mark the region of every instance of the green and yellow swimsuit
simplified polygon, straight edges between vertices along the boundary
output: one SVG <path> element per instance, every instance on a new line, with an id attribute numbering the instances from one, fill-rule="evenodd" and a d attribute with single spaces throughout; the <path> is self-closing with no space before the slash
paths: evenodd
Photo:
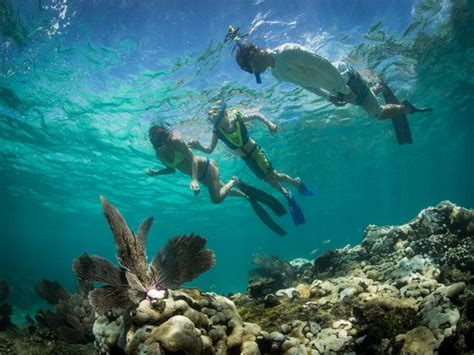
<path id="1" fill-rule="evenodd" d="M 225 131 L 220 125 L 223 114 L 215 124 L 214 132 L 222 142 L 223 141 L 230 149 L 235 150 L 240 149 L 246 153 L 242 158 L 258 178 L 262 179 L 274 170 L 263 150 L 259 145 L 255 143 L 254 148 L 249 152 L 245 152 L 244 147 L 249 140 L 249 134 L 244 122 L 242 114 L 238 111 L 234 111 L 236 118 L 234 131 L 230 132 Z"/>

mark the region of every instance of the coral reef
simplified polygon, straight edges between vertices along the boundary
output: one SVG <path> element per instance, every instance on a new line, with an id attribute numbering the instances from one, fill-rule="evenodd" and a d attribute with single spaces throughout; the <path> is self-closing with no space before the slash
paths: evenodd
<path id="1" fill-rule="evenodd" d="M 271 255 L 257 255 L 251 262 L 258 266 L 249 272 L 250 280 L 248 288 L 248 293 L 252 298 L 259 299 L 273 299 L 272 294 L 281 289 L 291 287 L 298 280 L 304 280 L 308 281 L 312 275 L 311 270 L 312 266 L 312 262 L 306 259 L 300 258 L 291 261 L 287 261 L 277 256 Z"/>
<path id="2" fill-rule="evenodd" d="M 367 227 L 362 244 L 328 252 L 311 262 L 301 259 L 288 262 L 275 257 L 259 257 L 246 294 L 232 294 L 229 298 L 191 288 L 178 288 L 183 281 L 205 270 L 213 256 L 209 253 L 193 265 L 206 265 L 193 273 L 187 269 L 191 267 L 180 255 L 179 250 L 191 259 L 204 250 L 202 238 L 192 236 L 199 242 L 197 247 L 190 242 L 178 243 L 183 237 L 172 239 L 150 264 L 146 265 L 144 245 L 151 221 L 135 235 L 129 230 L 119 212 L 103 200 L 105 213 L 116 239 L 120 269 L 103 259 L 86 255 L 77 260 L 74 267 L 78 275 L 85 280 L 102 281 L 112 287 L 124 287 L 117 295 L 120 301 L 99 300 L 93 330 L 95 349 L 101 353 L 154 354 L 180 353 L 185 354 L 271 354 L 335 354 L 339 353 L 386 354 L 474 353 L 474 211 L 461 208 L 447 201 L 421 211 L 416 218 L 403 226 Z M 0 332 L 0 349 L 18 349 L 14 339 L 6 338 Z M 48 341 L 48 333 L 39 338 L 52 353 L 59 342 Z M 160 282 L 156 283 L 156 275 L 161 275 Z M 173 281 L 163 275 L 173 275 Z M 89 296 L 94 301 L 94 289 Z M 72 299 L 73 295 L 57 306 Z"/>
<path id="3" fill-rule="evenodd" d="M 116 246 L 120 269 L 109 261 L 98 256 L 83 255 L 73 263 L 73 269 L 79 279 L 89 282 L 98 282 L 106 285 L 89 292 L 89 299 L 95 311 L 101 315 L 108 311 L 116 308 L 126 310 L 132 308 L 144 299 L 151 301 L 165 297 L 168 288 L 177 288 L 185 282 L 192 280 L 213 266 L 215 261 L 214 253 L 204 248 L 206 240 L 196 235 L 174 237 L 169 240 L 148 266 L 146 252 L 146 241 L 153 219 L 149 218 L 142 222 L 136 234 L 131 231 L 121 213 L 102 196 L 100 197 L 106 219 L 112 231 Z"/>
<path id="4" fill-rule="evenodd" d="M 128 313 L 102 315 L 96 321 L 94 328 L 97 349 L 108 354 L 119 348 L 127 353 L 171 353 L 176 352 L 190 354 L 232 353 L 253 354 L 273 353 L 292 354 L 325 354 L 355 352 L 359 354 L 388 353 L 416 354 L 454 351 L 458 353 L 473 351 L 474 303 L 472 277 L 474 212 L 443 201 L 438 207 L 425 209 L 411 222 L 403 226 L 389 227 L 368 226 L 361 245 L 331 251 L 316 259 L 309 268 L 306 261 L 287 262 L 281 259 L 267 256 L 256 259 L 257 269 L 253 271 L 247 294 L 234 294 L 228 299 L 212 293 L 203 293 L 194 289 L 168 290 L 163 298 L 142 301 Z M 441 271 L 447 264 L 452 272 Z M 441 249 L 440 238 L 447 240 Z"/>
<path id="5" fill-rule="evenodd" d="M 65 300 L 69 299 L 70 295 L 69 291 L 56 281 L 52 281 L 43 279 L 38 282 L 35 287 L 35 290 L 38 295 L 52 305 L 56 305 Z"/>
<path id="6" fill-rule="evenodd" d="M 196 235 L 175 237 L 170 239 L 148 266 L 146 259 L 145 242 L 152 223 L 151 217 L 141 224 L 137 234 L 131 232 L 119 211 L 101 197 L 105 215 L 114 235 L 120 267 L 116 267 L 110 262 L 97 256 L 84 255 L 73 262 L 73 268 L 79 280 L 76 294 L 71 294 L 57 282 L 45 280 L 36 283 L 35 292 L 55 307 L 55 312 L 48 310 L 42 310 L 33 318 L 27 315 L 25 323 L 0 336 L 0 353 L 19 353 L 40 354 L 47 353 L 76 354 L 96 353 L 91 346 L 96 333 L 96 343 L 98 347 L 117 351 L 118 345 L 114 350 L 113 345 L 118 339 L 114 330 L 124 325 L 124 317 L 130 325 L 129 311 L 139 304 L 153 304 L 173 293 L 172 288 L 178 288 L 182 283 L 190 281 L 214 265 L 214 253 L 204 248 L 206 240 Z M 5 305 L 0 308 L 1 331 L 11 327 L 10 317 L 12 310 L 10 306 Z M 172 345 L 175 329 L 172 325 L 169 329 Z M 93 290 L 93 282 L 102 283 L 106 285 Z M 182 320 L 177 325 L 186 327 Z M 106 319 L 107 327 L 101 326 Z M 77 344 L 84 344 L 83 348 Z"/>
<path id="7" fill-rule="evenodd" d="M 422 211 L 414 220 L 403 226 L 383 227 L 369 226 L 360 245 L 331 251 L 316 259 L 312 265 L 304 260 L 288 262 L 276 257 L 260 257 L 254 261 L 260 267 L 253 271 L 247 294 L 234 294 L 228 299 L 212 293 L 203 293 L 194 289 L 169 290 L 162 299 L 144 300 L 129 313 L 101 315 L 96 321 L 94 328 L 97 349 L 107 353 L 119 348 L 128 353 L 169 353 L 176 352 L 190 354 L 232 353 L 253 354 L 275 353 L 290 354 L 329 354 L 355 352 L 359 354 L 389 353 L 424 354 L 443 352 L 465 353 L 474 350 L 474 292 L 472 282 L 474 213 L 444 201 L 437 206 Z M 442 272 L 444 265 L 448 265 L 451 270 Z"/>
<path id="8" fill-rule="evenodd" d="M 0 303 L 2 302 L 8 297 L 9 293 L 9 287 L 7 281 L 3 280 L 0 280 Z"/>
<path id="9" fill-rule="evenodd" d="M 12 306 L 6 303 L 4 303 L 0 305 L 0 331 L 4 331 L 12 326 L 11 318 L 10 318 L 12 314 Z"/>
<path id="10" fill-rule="evenodd" d="M 4 328 L 0 326 L 0 330 L 8 330 L 0 333 L 0 354 L 94 354 L 92 329 L 95 319 L 95 314 L 88 300 L 88 293 L 92 286 L 79 280 L 76 293 L 71 294 L 58 283 L 42 280 L 35 289 L 41 289 L 40 294 L 44 296 L 47 301 L 56 302 L 54 313 L 50 310 L 39 310 L 34 319 L 27 314 L 24 323 L 14 325 L 10 323 L 8 327 Z M 4 308 L 0 306 L 0 314 L 3 314 Z M 11 306 L 7 314 L 11 315 Z M 0 315 L 0 323 L 2 323 L 2 315 Z"/>
<path id="11" fill-rule="evenodd" d="M 271 279 L 275 280 L 275 284 L 278 288 L 282 288 L 287 287 L 295 280 L 296 275 L 296 271 L 290 263 L 277 256 L 271 255 L 257 255 L 252 261 L 253 264 L 257 266 L 248 273 L 252 279 Z"/>
<path id="12" fill-rule="evenodd" d="M 13 332 L 0 332 L 0 354 L 12 354 L 39 355 L 50 354 L 73 355 L 94 355 L 96 353 L 92 344 L 69 344 L 61 341 L 57 341 L 36 334 L 29 336 L 20 336 Z"/>
<path id="13" fill-rule="evenodd" d="M 40 310 L 35 317 L 37 324 L 38 332 L 45 333 L 45 328 L 51 329 L 53 337 L 71 344 L 85 344 L 93 341 L 92 327 L 95 319 L 95 315 L 88 298 L 88 294 L 91 289 L 91 284 L 86 283 L 79 281 L 77 287 L 77 292 L 71 295 L 67 292 L 68 298 L 52 297 L 57 292 L 48 292 L 44 295 L 51 300 L 59 300 L 55 307 L 56 313 L 46 310 Z M 59 295 L 66 295 L 62 290 L 66 290 L 62 286 L 55 282 L 52 290 L 60 290 Z"/>
<path id="14" fill-rule="evenodd" d="M 12 312 L 12 308 L 9 304 L 5 303 L 1 303 L 8 297 L 9 293 L 9 288 L 8 283 L 4 280 L 0 280 L 0 331 L 6 330 L 12 326 L 11 319 Z"/>
<path id="15" fill-rule="evenodd" d="M 202 293 L 196 289 L 169 290 L 163 299 L 149 301 L 144 299 L 129 315 L 129 320 L 125 319 L 125 315 L 118 318 L 107 314 L 99 317 L 94 326 L 94 332 L 96 339 L 96 346 L 100 352 L 109 353 L 114 349 L 121 348 L 127 353 L 169 353 L 180 352 L 188 354 L 203 354 L 221 353 L 258 351 L 256 337 L 261 330 L 259 326 L 243 322 L 238 313 L 233 302 L 224 297 L 209 293 Z"/>

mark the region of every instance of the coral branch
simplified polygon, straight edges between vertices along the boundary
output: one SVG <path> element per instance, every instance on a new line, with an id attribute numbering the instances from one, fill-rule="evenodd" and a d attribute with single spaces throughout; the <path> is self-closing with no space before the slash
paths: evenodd
<path id="1" fill-rule="evenodd" d="M 157 255 L 152 262 L 152 269 L 156 270 L 155 285 L 164 288 L 176 288 L 185 282 L 190 281 L 209 269 L 215 264 L 215 257 L 212 251 L 204 248 L 206 243 L 205 238 L 192 234 L 189 236 L 172 237 L 165 246 Z"/>

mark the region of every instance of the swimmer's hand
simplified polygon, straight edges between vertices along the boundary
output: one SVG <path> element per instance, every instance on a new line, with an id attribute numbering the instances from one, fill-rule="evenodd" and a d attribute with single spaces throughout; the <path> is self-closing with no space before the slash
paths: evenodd
<path id="1" fill-rule="evenodd" d="M 338 94 L 338 96 L 331 96 L 328 100 L 336 106 L 341 107 L 346 105 L 347 103 L 346 101 L 342 100 L 341 99 Z"/>
<path id="2" fill-rule="evenodd" d="M 187 145 L 190 149 L 199 149 L 201 146 L 200 142 L 196 140 L 192 140 L 188 142 Z"/>
<path id="3" fill-rule="evenodd" d="M 196 196 L 197 195 L 200 193 L 200 187 L 198 181 L 194 180 L 193 180 L 190 185 L 191 192 L 192 190 Z"/>
<path id="4" fill-rule="evenodd" d="M 153 169 L 149 168 L 150 169 L 146 169 L 146 173 L 150 176 L 153 176 L 158 175 L 158 170 Z"/>
<path id="5" fill-rule="evenodd" d="M 273 134 L 277 133 L 279 129 L 279 126 L 271 122 L 269 122 L 268 127 L 269 131 Z"/>

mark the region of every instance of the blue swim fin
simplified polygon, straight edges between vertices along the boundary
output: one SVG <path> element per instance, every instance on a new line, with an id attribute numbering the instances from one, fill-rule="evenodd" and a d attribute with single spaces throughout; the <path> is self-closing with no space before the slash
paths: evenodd
<path id="1" fill-rule="evenodd" d="M 307 187 L 303 182 L 300 182 L 301 185 L 299 189 L 298 190 L 299 193 L 304 196 L 314 196 L 315 194 L 312 190 Z"/>
<path id="2" fill-rule="evenodd" d="M 295 225 L 305 224 L 305 218 L 303 212 L 292 195 L 290 193 L 288 200 L 289 207 L 289 211 L 293 219 Z"/>

